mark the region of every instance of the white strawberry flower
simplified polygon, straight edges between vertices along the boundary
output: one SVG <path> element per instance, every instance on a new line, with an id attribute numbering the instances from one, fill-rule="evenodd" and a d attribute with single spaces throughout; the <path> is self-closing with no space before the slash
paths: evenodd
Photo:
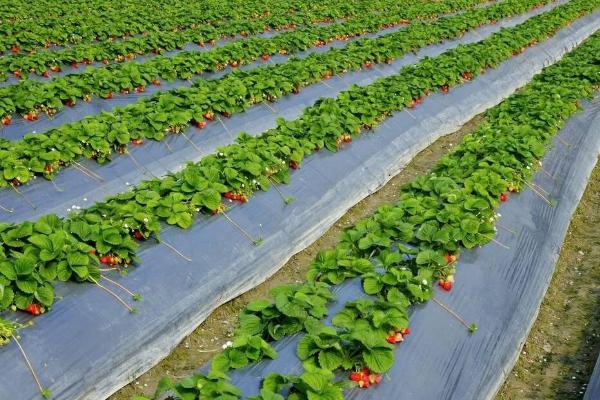
<path id="1" fill-rule="evenodd" d="M 224 349 L 228 349 L 226 348 L 232 347 L 233 344 L 232 341 L 228 341 L 222 345 L 223 350 Z"/>

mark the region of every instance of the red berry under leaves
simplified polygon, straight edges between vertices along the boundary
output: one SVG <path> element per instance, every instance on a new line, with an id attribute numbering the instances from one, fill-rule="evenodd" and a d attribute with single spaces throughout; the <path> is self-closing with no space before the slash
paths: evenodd
<path id="1" fill-rule="evenodd" d="M 36 316 L 41 314 L 42 312 L 41 306 L 39 304 L 33 303 L 31 304 L 29 304 L 25 311 L 31 314 Z"/>

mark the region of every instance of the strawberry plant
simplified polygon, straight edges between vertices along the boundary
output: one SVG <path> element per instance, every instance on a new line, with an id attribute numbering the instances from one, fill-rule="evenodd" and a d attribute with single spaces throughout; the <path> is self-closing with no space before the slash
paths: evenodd
<path id="1" fill-rule="evenodd" d="M 369 86 L 352 88 L 335 99 L 320 100 L 295 121 L 280 120 L 278 126 L 258 137 L 242 135 L 236 143 L 222 148 L 180 172 L 140 183 L 135 189 L 115 196 L 62 220 L 49 216 L 49 228 L 39 233 L 32 223 L 1 225 L 0 235 L 6 236 L 3 246 L 3 260 L 11 264 L 23 258 L 16 253 L 27 254 L 23 262 L 34 267 L 18 279 L 12 275 L 5 277 L 12 291 L 5 291 L 4 308 L 13 304 L 20 309 L 26 309 L 33 301 L 39 287 L 43 291 L 53 280 L 97 281 L 99 256 L 110 263 L 125 266 L 135 262 L 138 243 L 135 232 L 139 230 L 143 240 L 153 237 L 159 240 L 162 222 L 186 228 L 190 226 L 198 212 L 211 213 L 221 208 L 221 196 L 226 193 L 242 193 L 246 199 L 257 190 L 268 190 L 271 179 L 284 183 L 288 181 L 291 161 L 298 163 L 317 148 L 328 147 L 337 150 L 337 139 L 343 131 L 358 135 L 365 124 L 372 127 L 392 112 L 405 107 L 406 99 L 414 95 L 414 84 L 434 90 L 436 83 L 431 81 L 440 71 L 454 71 L 455 76 L 461 76 L 462 68 L 453 64 L 477 53 L 479 66 L 483 68 L 492 60 L 497 60 L 496 50 L 510 58 L 510 49 L 519 47 L 535 38 L 540 40 L 579 16 L 581 10 L 591 11 L 597 4 L 577 0 L 534 18 L 516 27 L 499 32 L 481 42 L 457 48 L 413 66 L 406 66 L 396 75 L 377 81 Z M 398 248 L 411 256 L 410 267 L 429 268 L 436 279 L 448 275 L 445 252 L 455 253 L 461 245 L 468 248 L 488 242 L 494 234 L 492 205 L 497 204 L 499 197 L 515 180 L 509 169 L 489 170 L 463 167 L 462 172 L 471 170 L 472 174 L 458 184 L 449 177 L 441 176 L 414 181 L 411 190 L 401 195 L 402 206 L 382 209 L 372 219 L 360 223 L 345 232 L 343 243 L 334 254 L 328 255 L 311 267 L 311 278 L 338 284 L 342 279 L 373 271 L 368 258 L 396 242 L 402 245 Z M 68 245 L 55 258 L 44 260 L 38 243 L 31 243 L 28 238 L 35 233 L 56 234 Z M 68 146 L 68 139 L 63 138 L 63 144 L 39 162 L 39 168 L 44 169 L 56 151 L 76 152 L 77 148 Z M 30 175 L 29 168 L 21 167 L 4 172 L 5 177 L 25 181 Z M 124 123 L 110 133 L 124 136 L 118 140 L 127 144 L 132 135 Z M 426 300 L 433 280 L 427 278 L 427 283 L 410 295 Z M 465 208 L 445 207 L 446 201 L 465 201 Z M 100 125 L 90 119 L 84 122 L 95 134 Z M 177 113 L 165 116 L 171 125 L 179 123 Z M 94 154 L 100 159 L 105 156 L 103 150 Z M 37 293 L 47 304 L 50 297 Z M 354 251 L 348 258 L 343 251 Z M 383 286 L 383 296 L 388 296 L 387 289 Z M 431 215 L 439 215 L 440 219 L 432 220 Z M 46 141 L 45 135 L 38 135 L 40 140 Z M 95 248 L 97 255 L 88 254 Z"/>
<path id="2" fill-rule="evenodd" d="M 314 54 L 303 60 L 291 60 L 283 64 L 228 75 L 216 81 L 200 81 L 192 88 L 161 93 L 110 114 L 105 114 L 56 128 L 43 135 L 26 135 L 21 141 L 0 143 L 0 170 L 12 171 L 21 166 L 33 171 L 24 174 L 19 182 L 26 183 L 32 176 L 31 172 L 51 178 L 59 171 L 58 165 L 51 173 L 44 170 L 44 163 L 40 155 L 52 154 L 52 158 L 58 158 L 61 166 L 68 165 L 81 156 L 103 162 L 108 161 L 112 151 L 123 151 L 131 136 L 135 139 L 149 138 L 161 141 L 167 133 L 180 133 L 192 123 L 203 123 L 204 116 L 214 115 L 214 111 L 227 112 L 238 112 L 269 98 L 273 99 L 296 89 L 321 80 L 324 68 L 337 68 L 336 73 L 343 73 L 351 66 L 361 68 L 363 59 L 370 56 L 364 52 L 365 45 L 382 44 L 386 48 L 393 49 L 397 57 L 441 39 L 461 35 L 463 30 L 476 27 L 500 12 L 507 16 L 523 11 L 532 5 L 533 0 L 513 0 L 490 8 L 473 10 L 462 15 L 445 18 L 433 24 L 415 24 L 406 29 L 373 40 L 369 39 L 352 43 L 343 50 L 333 49 L 325 54 Z M 313 138 L 319 148 L 326 146 L 330 149 L 336 149 L 343 141 L 339 138 L 348 137 L 348 126 L 334 128 L 329 121 L 326 127 L 332 134 L 326 139 Z M 362 106 L 351 105 L 365 127 L 374 124 L 378 110 L 366 101 Z M 433 61 L 422 60 L 424 64 L 438 71 L 430 79 L 445 72 L 432 65 Z M 419 80 L 418 87 L 429 85 L 423 78 L 417 78 L 421 73 L 412 73 L 412 77 Z M 411 92 L 398 97 L 402 103 L 417 95 Z M 21 97 L 26 100 L 31 97 L 32 85 L 27 83 L 30 87 Z M 351 65 L 340 65 L 338 59 L 353 60 Z M 313 129 L 325 128 L 323 122 L 313 123 Z M 456 69 L 448 68 L 447 73 L 458 76 Z M 331 102 L 322 102 L 321 108 L 331 107 Z M 291 161 L 298 163 L 297 154 L 292 153 Z M 424 43 L 421 39 L 424 33 L 428 39 Z M 0 179 L 0 186 L 8 184 Z M 62 103 L 58 101 L 56 107 L 60 107 Z M 117 136 L 113 132 L 124 132 Z"/>
<path id="3" fill-rule="evenodd" d="M 481 225 L 496 220 L 495 210 L 501 202 L 500 195 L 517 182 L 528 182 L 554 136 L 569 117 L 580 110 L 579 101 L 580 96 L 589 97 L 600 88 L 600 33 L 595 35 L 555 65 L 547 68 L 524 88 L 487 112 L 482 123 L 451 152 L 442 158 L 431 172 L 402 187 L 397 204 L 384 206 L 345 232 L 340 243 L 333 249 L 317 256 L 319 261 L 310 268 L 309 281 L 318 280 L 322 275 L 315 271 L 331 271 L 340 258 L 368 256 L 370 262 L 377 265 L 377 271 L 371 270 L 361 275 L 365 292 L 377 296 L 377 300 L 363 299 L 350 302 L 333 318 L 334 327 L 327 326 L 314 319 L 307 319 L 304 328 L 306 333 L 300 340 L 297 350 L 298 358 L 304 361 L 305 373 L 299 376 L 272 374 L 264 378 L 260 395 L 254 400 L 281 399 L 288 389 L 291 398 L 310 398 L 342 398 L 343 382 L 335 382 L 334 370 L 350 371 L 348 382 L 363 388 L 382 382 L 379 373 L 389 369 L 393 361 L 393 347 L 409 334 L 407 308 L 415 302 L 424 301 L 431 297 L 431 284 L 437 278 L 449 278 L 457 261 L 460 249 L 472 244 L 464 235 L 470 235 L 482 244 L 488 243 L 490 238 L 480 241 Z M 368 236 L 371 232 L 386 230 L 387 248 L 377 241 L 377 246 L 359 246 L 361 238 Z M 269 301 L 253 302 L 252 308 L 268 307 Z M 477 324 L 463 322 L 471 333 L 477 331 Z M 394 216 L 394 222 L 384 225 L 382 215 Z M 338 284 L 346 278 L 342 276 L 335 278 Z M 413 235 L 406 233 L 410 224 Z M 436 237 L 443 240 L 436 245 Z"/>

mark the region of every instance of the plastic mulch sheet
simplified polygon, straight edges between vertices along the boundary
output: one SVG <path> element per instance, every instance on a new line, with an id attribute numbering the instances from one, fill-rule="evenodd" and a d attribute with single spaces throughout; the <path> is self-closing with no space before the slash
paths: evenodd
<path id="1" fill-rule="evenodd" d="M 584 396 L 584 400 L 595 400 L 600 399 L 600 357 L 599 357 L 589 382 Z"/>
<path id="2" fill-rule="evenodd" d="M 424 48 L 415 55 L 410 54 L 388 65 L 378 65 L 371 69 L 348 73 L 331 79 L 325 83 L 308 86 L 297 95 L 287 96 L 269 106 L 263 104 L 250 108 L 245 113 L 234 114 L 231 118 L 212 123 L 202 130 L 192 127 L 186 133 L 187 138 L 194 143 L 195 147 L 182 135 L 171 135 L 162 142 L 148 141 L 142 146 L 129 149 L 134 159 L 128 156 L 116 156 L 111 163 L 100 165 L 88 159 L 80 162 L 103 178 L 102 182 L 92 179 L 73 167 L 61 171 L 55 179 L 56 187 L 53 183 L 40 178 L 32 184 L 21 186 L 20 191 L 38 207 L 33 208 L 16 193 L 10 190 L 0 190 L 0 205 L 16 210 L 11 214 L 0 211 L 1 220 L 8 222 L 17 222 L 36 219 L 51 212 L 63 217 L 74 204 L 83 208 L 103 199 L 109 195 L 122 192 L 144 179 L 163 175 L 178 168 L 186 161 L 196 161 L 215 151 L 216 147 L 232 143 L 240 130 L 255 135 L 275 126 L 277 118 L 296 118 L 304 109 L 322 97 L 333 97 L 353 84 L 366 85 L 381 77 L 393 75 L 404 66 L 415 63 L 427 56 L 435 56 L 459 45 L 478 41 L 505 27 L 515 26 L 530 17 L 555 7 L 559 2 L 523 15 L 499 21 L 496 25 L 489 25 L 465 34 L 463 38 Z M 103 100 L 95 102 L 80 104 L 73 109 L 67 109 L 66 113 L 75 112 L 78 106 L 96 108 Z M 342 46 L 344 42 L 333 42 L 337 46 Z M 40 120 L 35 123 L 45 123 L 49 120 Z M 271 62 L 282 62 L 273 57 Z M 135 163 L 145 166 L 141 170 Z M 549 59 L 552 53 L 542 56 Z M 128 95 L 122 99 L 131 100 Z M 325 51 L 322 47 L 315 51 Z M 308 56 L 307 51 L 300 56 Z"/>
<path id="3" fill-rule="evenodd" d="M 280 188 L 284 193 L 295 197 L 295 203 L 285 206 L 274 190 L 258 194 L 247 204 L 233 208 L 228 215 L 253 235 L 264 239 L 262 245 L 254 247 L 223 217 L 200 217 L 190 230 L 166 229 L 162 237 L 193 260 L 189 263 L 164 246 L 147 244 L 140 251 L 141 265 L 123 277 L 116 277 L 121 283 L 143 295 L 145 299 L 137 305 L 140 313 L 132 315 L 100 289 L 90 285 L 68 284 L 58 286 L 58 296 L 65 296 L 56 303 L 51 313 L 36 318 L 35 326 L 21 331 L 22 341 L 44 384 L 51 388 L 56 399 L 102 399 L 156 363 L 199 324 L 217 306 L 264 281 L 293 255 L 317 239 L 351 206 L 380 187 L 418 152 L 442 135 L 450 133 L 524 84 L 545 64 L 555 61 L 572 45 L 580 42 L 600 26 L 599 12 L 578 21 L 546 42 L 532 48 L 473 81 L 454 89 L 448 95 L 434 94 L 415 110 L 396 114 L 372 134 L 364 135 L 338 153 L 321 152 L 308 158 L 301 168 L 293 173 L 292 182 Z M 36 388 L 15 346 L 10 344 L 0 352 L 0 399 L 38 399 Z M 148 163 L 156 156 L 161 143 L 146 146 L 136 156 L 151 169 L 168 169 L 166 165 Z M 117 168 L 133 169 L 131 164 L 118 164 L 128 160 L 123 157 L 104 167 L 103 176 L 114 170 L 114 185 L 124 180 Z M 275 106 L 286 116 L 297 115 L 306 104 L 286 103 L 287 98 Z M 412 324 L 424 334 L 410 338 L 412 345 L 402 346 L 399 356 L 427 335 L 431 329 L 419 328 L 420 312 L 415 314 Z M 335 91 L 321 84 L 305 90 L 316 97 L 303 99 L 311 103 L 324 92 L 329 95 Z M 467 265 L 471 256 L 464 256 L 461 271 L 474 271 L 470 275 L 479 276 L 480 267 L 474 268 Z M 178 158 L 179 164 L 190 155 L 190 146 L 182 141 Z M 482 330 L 474 340 L 486 339 L 488 320 L 478 320 Z M 238 116 L 239 121 L 257 116 L 258 107 Z M 273 122 L 275 115 L 267 117 L 266 109 L 259 132 Z M 555 210 L 539 209 L 551 215 L 571 203 L 564 201 Z M 341 79 L 327 82 L 339 91 L 345 81 Z M 469 317 L 474 316 L 462 304 L 452 304 Z M 51 203 L 54 193 L 48 193 L 38 204 Z M 415 354 L 421 362 L 432 352 Z M 583 162 L 584 157 L 571 160 L 572 167 Z M 478 310 L 483 306 L 473 301 L 467 305 Z M 462 279 L 459 275 L 456 293 L 461 293 Z M 462 370 L 462 379 L 467 379 L 471 370 Z M 376 78 L 371 76 L 364 80 L 363 84 Z M 404 62 L 414 62 L 415 58 L 406 58 Z M 223 134 L 211 136 L 218 141 Z M 142 159 L 147 150 L 149 159 Z M 467 344 L 460 341 L 459 349 Z"/>
<path id="4" fill-rule="evenodd" d="M 411 333 L 397 349 L 394 365 L 381 384 L 366 390 L 357 388 L 346 392 L 344 399 L 376 400 L 387 399 L 410 400 L 451 399 L 470 400 L 493 399 L 515 363 L 532 325 L 551 279 L 570 220 L 584 191 L 600 150 L 600 94 L 593 102 L 583 102 L 584 112 L 573 117 L 558 134 L 564 142 L 554 139 L 554 146 L 543 159 L 544 169 L 552 175 L 553 179 L 539 172 L 534 181 L 550 193 L 558 202 L 555 207 L 549 206 L 530 190 L 525 190 L 501 206 L 499 223 L 516 233 L 499 230 L 497 240 L 511 248 L 507 249 L 494 243 L 472 250 L 462 252 L 451 294 L 436 288 L 435 297 L 456 311 L 468 322 L 476 322 L 480 330 L 470 335 L 464 327 L 437 304 L 431 302 L 413 308 L 410 319 Z M 257 395 L 261 378 L 272 372 L 287 374 L 300 374 L 303 368 L 295 353 L 301 334 L 274 343 L 279 359 L 264 361 L 255 366 L 231 372 L 232 382 L 243 390 L 245 395 Z M 357 278 L 338 287 L 335 301 L 330 308 L 330 317 L 340 310 L 346 302 L 365 296 Z M 586 399 L 598 400 L 597 383 L 591 383 Z M 560 143 L 570 142 L 571 148 Z"/>

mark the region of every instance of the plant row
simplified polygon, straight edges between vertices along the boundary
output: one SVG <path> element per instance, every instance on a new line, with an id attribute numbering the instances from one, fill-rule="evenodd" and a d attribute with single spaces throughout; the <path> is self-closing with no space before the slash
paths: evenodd
<path id="1" fill-rule="evenodd" d="M 323 99 L 307 109 L 299 119 L 291 121 L 280 120 L 277 127 L 255 138 L 242 134 L 235 144 L 220 148 L 218 152 L 163 178 L 143 182 L 134 189 L 112 197 L 88 209 L 72 213 L 65 220 L 50 214 L 36 221 L 17 224 L 0 224 L 0 285 L 3 295 L 0 301 L 0 310 L 9 308 L 26 310 L 35 304 L 37 314 L 52 305 L 54 300 L 53 282 L 58 281 L 97 281 L 100 277 L 99 263 L 124 267 L 135 262 L 139 242 L 152 238 L 160 241 L 161 222 L 188 229 L 200 212 L 208 214 L 225 212 L 221 196 L 244 201 L 257 190 L 267 190 L 271 185 L 289 182 L 291 169 L 297 169 L 303 158 L 324 147 L 335 151 L 364 129 L 369 129 L 395 111 L 415 106 L 432 91 L 444 91 L 497 65 L 528 46 L 545 39 L 573 20 L 600 5 L 600 0 L 576 0 L 529 20 L 514 28 L 503 30 L 480 42 L 458 47 L 441 55 L 404 68 L 396 75 L 378 81 L 366 87 L 355 87 L 339 95 L 337 99 Z M 444 230 L 431 236 L 432 245 L 458 237 L 466 247 L 483 243 L 492 226 L 476 224 L 460 212 L 457 217 L 462 223 L 460 232 Z M 415 257 L 419 264 L 440 259 L 438 253 L 420 252 Z M 370 242 L 361 239 L 359 247 L 367 247 L 386 239 L 369 234 Z M 419 201 L 407 201 L 417 210 L 424 206 Z M 425 235 L 427 227 L 418 236 Z"/>
<path id="2" fill-rule="evenodd" d="M 381 207 L 371 216 L 344 230 L 340 242 L 331 250 L 320 252 L 310 266 L 306 283 L 273 288 L 270 299 L 252 301 L 242 310 L 233 344 L 214 358 L 208 375 L 195 375 L 175 383 L 166 378 L 160 382 L 155 399 L 170 395 L 184 400 L 239 399 L 243 392 L 228 381 L 227 370 L 241 368 L 265 358 L 274 358 L 278 355 L 269 343 L 295 333 L 304 332 L 295 351 L 305 370 L 301 375 L 270 374 L 263 380 L 260 393 L 251 400 L 276 400 L 343 399 L 343 388 L 367 387 L 381 383 L 381 376 L 393 366 L 395 345 L 402 342 L 408 333 L 408 306 L 426 301 L 432 297 L 432 286 L 436 280 L 442 285 L 452 279 L 460 249 L 489 242 L 495 234 L 496 206 L 531 179 L 552 138 L 570 117 L 580 109 L 578 99 L 590 96 L 600 85 L 600 34 L 596 34 L 555 66 L 547 68 L 522 90 L 489 111 L 482 124 L 451 153 L 442 158 L 433 171 L 402 187 L 399 202 Z M 327 306 L 333 296 L 329 287 L 355 277 L 361 278 L 365 294 L 372 297 L 348 302 L 327 327 L 320 321 L 327 313 Z M 336 380 L 342 371 L 349 374 L 349 379 Z"/>
<path id="3" fill-rule="evenodd" d="M 302 0 L 273 0 L 262 2 L 254 0 L 249 2 L 231 1 L 226 3 L 213 1 L 192 4 L 179 0 L 166 4 L 155 2 L 132 1 L 117 7 L 111 6 L 101 12 L 88 10 L 83 13 L 70 13 L 57 18 L 43 18 L 43 15 L 31 15 L 28 19 L 0 24 L 0 52 L 9 51 L 13 53 L 34 52 L 40 47 L 48 47 L 52 45 L 67 45 L 79 43 L 91 43 L 153 32 L 177 31 L 231 19 L 259 19 L 272 12 L 281 15 L 302 10 L 324 9 L 323 5 Z M 74 9 L 80 6 L 76 3 L 68 2 Z"/>
<path id="4" fill-rule="evenodd" d="M 21 114 L 43 112 L 52 115 L 66 104 L 73 105 L 79 100 L 98 96 L 109 99 L 114 92 L 131 93 L 135 90 L 142 90 L 151 83 L 160 84 L 160 80 L 188 79 L 196 74 L 215 71 L 230 66 L 235 67 L 253 62 L 259 57 L 265 59 L 274 54 L 289 54 L 334 40 L 346 40 L 350 37 L 376 31 L 396 24 L 407 23 L 408 19 L 433 17 L 443 13 L 460 10 L 480 4 L 483 0 L 454 0 L 450 2 L 423 7 L 419 5 L 409 5 L 409 1 L 399 2 L 385 1 L 392 4 L 385 16 L 381 15 L 380 7 L 365 10 L 346 22 L 325 27 L 315 26 L 281 34 L 271 39 L 257 38 L 242 40 L 205 52 L 186 51 L 171 57 L 159 56 L 142 63 L 130 62 L 105 68 L 89 69 L 83 73 L 58 77 L 49 82 L 25 81 L 0 89 L 0 96 L 7 108 L 0 111 L 5 123 L 11 123 L 7 116 L 16 112 Z M 59 69 L 54 54 L 41 54 L 15 60 L 6 59 L 7 71 L 14 71 L 22 76 L 24 71 L 34 68 L 29 62 L 48 64 L 39 69 L 40 74 L 49 76 L 48 68 Z M 244 28 L 240 28 L 239 24 L 229 24 L 222 27 L 206 27 L 200 29 L 213 32 L 205 37 L 209 42 L 225 35 L 241 32 L 245 35 L 266 28 L 263 22 L 243 21 Z M 80 53 L 75 60 L 94 60 L 101 56 L 108 63 L 105 53 L 100 47 L 93 47 L 83 59 Z M 287 18 L 276 18 L 279 26 L 297 25 L 302 16 Z M 124 49 L 126 42 L 108 43 L 107 47 Z M 126 48 L 124 54 L 129 58 L 141 50 Z M 315 14 L 305 16 L 308 23 L 314 21 Z M 72 55 L 66 54 L 67 60 L 73 60 Z M 185 31 L 186 36 L 197 32 Z M 2 71 L 2 59 L 0 59 L 0 71 Z M 64 53 L 74 53 L 70 50 Z"/>
<path id="5" fill-rule="evenodd" d="M 152 52 L 157 54 L 183 47 L 186 43 L 197 43 L 201 46 L 212 43 L 220 38 L 251 35 L 271 30 L 283 29 L 368 13 L 374 10 L 385 10 L 391 7 L 395 9 L 402 5 L 407 6 L 409 2 L 405 1 L 395 4 L 388 0 L 381 0 L 365 4 L 361 2 L 334 4 L 325 9 L 317 9 L 294 13 L 287 12 L 285 7 L 259 19 L 249 19 L 229 20 L 212 24 L 205 24 L 182 30 L 154 32 L 120 41 L 106 41 L 99 43 L 83 44 L 58 50 L 46 50 L 27 55 L 17 54 L 0 58 L 0 80 L 7 80 L 10 73 L 19 78 L 26 78 L 30 72 L 45 77 L 50 77 L 52 72 L 59 72 L 67 65 L 76 68 L 88 65 L 95 61 L 104 63 L 129 61 L 137 56 Z"/>
<path id="6" fill-rule="evenodd" d="M 363 38 L 349 44 L 341 49 L 331 49 L 325 53 L 313 54 L 303 59 L 293 58 L 285 63 L 244 71 L 237 70 L 218 80 L 200 80 L 191 88 L 182 88 L 157 94 L 128 106 L 116 109 L 111 113 L 104 113 L 53 129 L 43 134 L 28 134 L 18 141 L 0 140 L 0 172 L 4 179 L 0 179 L 0 187 L 10 185 L 18 186 L 27 182 L 36 174 L 52 179 L 58 171 L 81 157 L 96 160 L 101 163 L 108 161 L 114 152 L 126 153 L 128 144 L 139 145 L 145 139 L 162 140 L 167 134 L 179 134 L 189 128 L 190 123 L 202 128 L 219 113 L 226 116 L 242 111 L 260 102 L 273 101 L 287 94 L 299 92 L 303 87 L 351 70 L 372 67 L 373 63 L 389 62 L 410 52 L 445 39 L 460 37 L 467 31 L 501 18 L 518 14 L 539 5 L 539 0 L 510 0 L 484 8 L 471 10 L 455 16 L 443 18 L 431 23 L 414 23 L 404 29 L 373 39 Z"/>

